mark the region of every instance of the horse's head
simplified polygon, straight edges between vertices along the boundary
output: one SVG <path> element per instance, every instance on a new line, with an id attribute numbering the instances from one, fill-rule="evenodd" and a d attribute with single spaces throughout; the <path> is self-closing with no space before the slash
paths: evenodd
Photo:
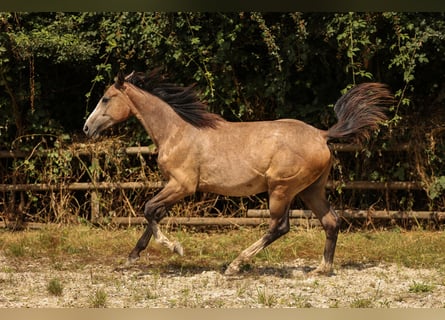
<path id="1" fill-rule="evenodd" d="M 109 87 L 104 94 L 91 114 L 86 121 L 83 130 L 88 137 L 96 138 L 104 130 L 115 124 L 128 119 L 131 114 L 131 108 L 132 102 L 124 92 L 126 79 L 122 73 L 119 73 L 116 79 L 115 84 Z"/>

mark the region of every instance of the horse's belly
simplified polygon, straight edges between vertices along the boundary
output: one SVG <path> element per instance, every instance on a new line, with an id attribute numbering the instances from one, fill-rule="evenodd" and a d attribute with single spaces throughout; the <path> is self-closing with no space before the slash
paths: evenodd
<path id="1" fill-rule="evenodd" d="M 205 180 L 200 181 L 198 187 L 198 191 L 210 192 L 227 196 L 247 196 L 256 194 L 267 191 L 267 184 L 264 178 L 259 176 L 248 179 L 241 179 L 234 177 L 227 176 L 219 182 L 215 181 Z"/>

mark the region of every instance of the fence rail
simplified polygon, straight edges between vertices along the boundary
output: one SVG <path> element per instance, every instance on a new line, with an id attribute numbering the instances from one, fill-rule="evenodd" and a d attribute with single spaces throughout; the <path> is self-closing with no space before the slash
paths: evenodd
<path id="1" fill-rule="evenodd" d="M 165 185 L 165 180 L 155 182 L 84 182 L 52 184 L 43 183 L 33 184 L 0 184 L 0 192 L 23 192 L 27 191 L 36 192 L 48 191 L 52 192 L 63 191 L 89 191 L 91 198 L 91 215 L 92 219 L 99 217 L 97 201 L 98 194 L 103 190 L 159 189 Z M 267 224 L 268 210 L 248 210 L 246 216 L 242 218 L 198 217 L 172 217 L 164 220 L 163 224 L 178 225 L 253 225 Z M 388 211 L 354 210 L 338 210 L 344 218 L 349 219 L 369 218 L 376 219 L 431 219 L 435 221 L 445 221 L 445 212 L 422 211 L 414 212 Z M 336 188 L 362 190 L 422 190 L 422 183 L 418 181 L 391 181 L 385 182 L 363 181 L 328 181 L 326 188 L 331 189 Z M 292 224 L 317 225 L 318 223 L 310 210 L 291 210 Z M 128 155 L 156 155 L 156 149 L 152 147 L 127 147 L 122 151 Z M 145 219 L 141 217 L 115 217 L 112 222 L 119 225 L 140 224 L 145 223 Z M 331 148 L 337 152 L 357 152 L 363 149 L 359 146 L 351 144 L 332 144 Z M 0 158 L 26 158 L 30 154 L 22 151 L 0 151 Z M 402 144 L 383 151 L 390 152 L 401 152 L 410 150 L 410 144 Z M 75 154 L 87 156 L 91 155 L 87 148 L 80 148 Z M 48 151 L 38 151 L 44 154 Z"/>
<path id="2" fill-rule="evenodd" d="M 134 147 L 127 147 L 122 150 L 128 155 L 145 154 L 156 155 L 158 150 L 153 146 L 138 146 Z M 363 150 L 362 146 L 355 144 L 349 144 L 333 143 L 335 144 L 330 144 L 330 148 L 334 151 L 341 152 L 359 152 Z M 18 150 L 0 150 L 0 158 L 25 158 L 29 156 L 31 152 L 27 152 Z M 399 152 L 408 151 L 412 148 L 411 144 L 404 143 L 398 145 L 389 147 L 381 151 L 394 152 Z M 78 150 L 76 150 L 76 154 L 86 156 L 91 154 L 87 149 L 85 144 L 80 144 Z M 42 151 L 37 151 L 37 153 L 45 154 L 49 152 L 47 149 Z M 99 153 L 105 153 L 105 151 L 99 149 Z"/>
<path id="3" fill-rule="evenodd" d="M 94 182 L 71 183 L 69 184 L 0 184 L 0 192 L 4 192 L 11 191 L 15 192 L 26 191 L 59 191 L 63 190 L 74 191 L 95 191 L 104 190 L 127 189 L 140 189 L 144 188 L 149 189 L 153 189 L 162 188 L 165 183 L 162 181 L 157 182 Z"/>
<path id="4" fill-rule="evenodd" d="M 154 155 L 158 153 L 155 147 L 149 146 L 142 146 L 138 147 L 128 147 L 124 148 L 123 152 L 124 152 L 128 155 L 145 154 L 149 154 Z M 29 156 L 30 152 L 21 151 L 13 150 L 0 150 L 0 158 L 25 158 Z M 80 149 L 75 151 L 77 155 L 82 155 L 87 156 L 92 154 L 80 145 Z M 48 150 L 44 150 L 42 151 L 37 151 L 37 154 L 41 153 L 44 155 L 48 153 Z M 102 153 L 106 153 L 103 150 Z"/>
<path id="5" fill-rule="evenodd" d="M 196 227 L 255 227 L 268 224 L 269 211 L 252 209 L 247 211 L 247 217 L 167 217 L 161 220 L 160 224 L 167 227 L 191 226 Z M 337 210 L 337 212 L 343 219 L 361 219 L 384 220 L 413 220 L 417 221 L 426 220 L 430 220 L 441 223 L 445 222 L 445 212 L 433 211 L 384 211 L 362 210 Z M 320 223 L 310 210 L 290 210 L 290 223 L 292 226 L 315 227 L 321 227 Z M 113 217 L 111 223 L 116 226 L 129 226 L 146 225 L 148 221 L 143 217 L 132 217 Z M 47 225 L 42 223 L 29 223 L 26 228 L 33 229 L 39 229 Z M 0 228 L 6 228 L 6 223 L 0 221 Z"/>
<path id="6" fill-rule="evenodd" d="M 162 188 L 165 184 L 164 180 L 157 182 L 88 182 L 64 184 L 0 184 L 0 192 L 15 191 L 13 192 L 28 191 L 58 191 L 62 190 L 77 191 L 89 191 L 124 189 L 153 189 Z M 338 181 L 328 181 L 326 185 L 328 189 L 339 187 L 343 189 L 352 189 L 361 190 L 365 189 L 370 190 L 421 190 L 422 186 L 421 182 L 381 182 L 359 181 L 342 182 Z"/>
<path id="7" fill-rule="evenodd" d="M 239 217 L 235 218 L 225 217 L 168 217 L 162 220 L 162 224 L 175 226 L 180 225 L 207 226 L 211 225 L 222 226 L 257 226 L 263 224 L 268 224 L 269 214 L 269 210 L 263 209 L 251 209 L 247 211 L 247 217 Z M 347 219 L 399 220 L 403 219 L 410 220 L 431 220 L 439 222 L 445 221 L 445 212 L 429 211 L 393 211 L 353 210 L 336 210 L 341 217 Z M 290 210 L 290 216 L 292 225 L 319 226 L 320 224 L 314 214 L 309 210 Z M 112 219 L 113 223 L 119 225 L 138 225 L 147 223 L 144 217 L 116 217 Z"/>

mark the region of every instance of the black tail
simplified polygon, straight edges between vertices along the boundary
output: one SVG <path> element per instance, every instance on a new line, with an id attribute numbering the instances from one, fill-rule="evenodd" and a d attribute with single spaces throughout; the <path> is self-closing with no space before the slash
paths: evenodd
<path id="1" fill-rule="evenodd" d="M 394 98 L 392 94 L 388 89 L 386 85 L 379 83 L 364 83 L 356 86 L 339 98 L 334 107 L 334 110 L 338 119 L 337 123 L 327 130 L 327 139 L 346 138 L 352 139 L 359 144 L 364 140 L 369 139 L 370 133 L 374 130 L 378 128 L 379 123 L 387 119 L 385 112 L 388 107 L 394 103 Z"/>

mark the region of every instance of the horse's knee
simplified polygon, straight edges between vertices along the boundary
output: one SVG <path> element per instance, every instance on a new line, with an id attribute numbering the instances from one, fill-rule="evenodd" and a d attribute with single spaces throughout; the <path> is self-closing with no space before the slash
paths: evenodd
<path id="1" fill-rule="evenodd" d="M 145 205 L 144 211 L 144 215 L 147 220 L 150 221 L 154 221 L 159 222 L 166 214 L 166 209 L 164 205 L 158 205 L 151 203 L 153 202 L 148 201 Z"/>
<path id="2" fill-rule="evenodd" d="M 153 207 L 149 200 L 148 202 L 145 203 L 144 211 L 144 215 L 147 220 L 151 220 L 152 219 L 153 211 Z"/>

